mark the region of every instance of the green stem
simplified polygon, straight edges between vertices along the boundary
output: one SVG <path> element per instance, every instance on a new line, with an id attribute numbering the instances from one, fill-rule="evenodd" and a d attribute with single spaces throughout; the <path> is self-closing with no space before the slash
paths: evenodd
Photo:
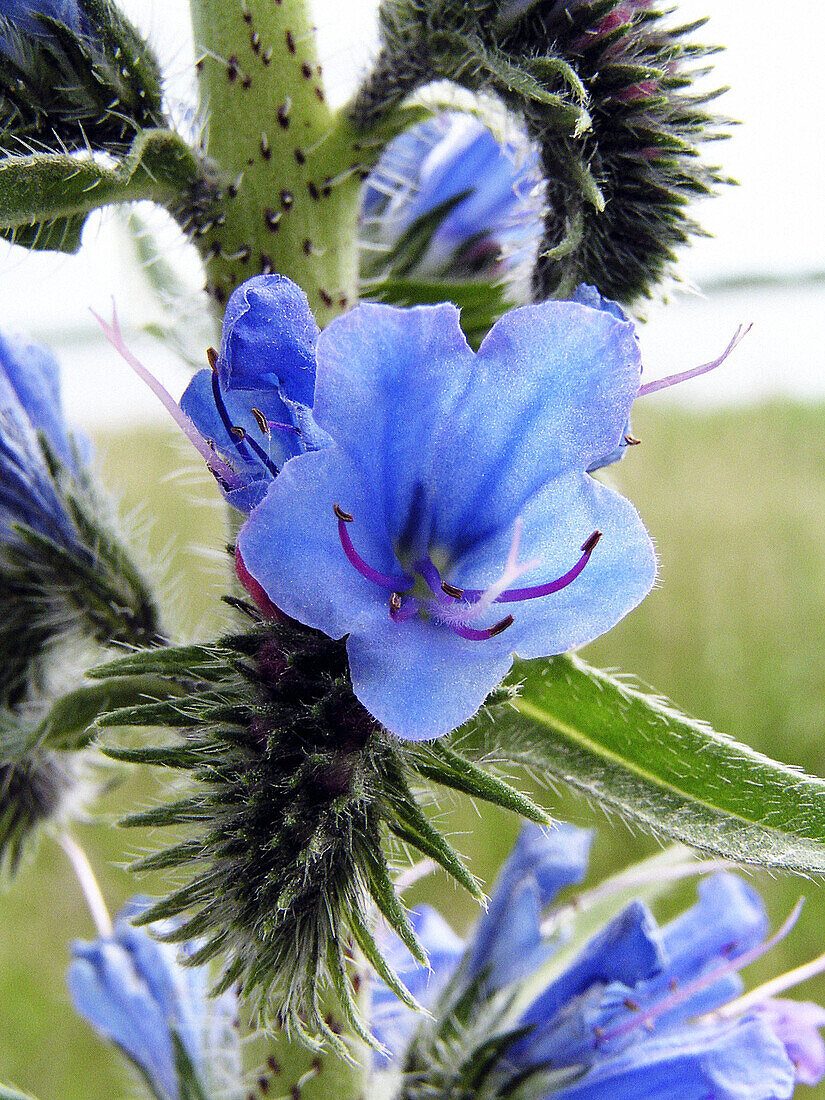
<path id="1" fill-rule="evenodd" d="M 224 216 L 201 232 L 198 242 L 207 265 L 209 291 L 220 306 L 238 283 L 259 272 L 274 271 L 289 276 L 303 287 L 321 325 L 352 304 L 357 298 L 357 217 L 361 177 L 364 170 L 358 138 L 345 112 L 332 111 L 327 103 L 309 10 L 304 0 L 192 0 L 192 12 L 202 104 L 208 117 L 207 153 L 234 182 Z"/>

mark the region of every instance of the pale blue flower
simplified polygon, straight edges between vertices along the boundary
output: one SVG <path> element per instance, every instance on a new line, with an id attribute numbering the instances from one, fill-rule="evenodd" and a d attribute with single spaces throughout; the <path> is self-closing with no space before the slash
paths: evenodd
<path id="1" fill-rule="evenodd" d="M 89 455 L 89 446 L 86 440 L 70 432 L 63 417 L 58 364 L 49 350 L 18 337 L 0 334 L 0 543 L 15 540 L 14 525 L 22 524 L 55 541 L 74 548 L 78 543 L 78 533 L 58 490 L 51 464 L 56 459 L 68 477 L 80 477 Z"/>
<path id="2" fill-rule="evenodd" d="M 815 1084 L 825 1076 L 825 1046 L 818 1030 L 825 1025 L 825 1010 L 814 1004 L 787 1000 L 734 1004 L 744 987 L 737 971 L 767 948 L 768 917 L 757 891 L 732 873 L 717 874 L 700 882 L 698 902 L 661 928 L 645 904 L 634 900 L 609 920 L 557 968 L 551 963 L 575 933 L 575 920 L 559 922 L 551 933 L 543 923 L 548 909 L 564 887 L 581 880 L 586 872 L 590 834 L 562 823 L 547 832 L 526 825 L 493 890 L 489 914 L 480 921 L 462 953 L 456 944 L 448 954 L 439 949 L 451 932 L 435 913 L 416 926 L 425 948 L 434 935 L 432 973 L 428 974 L 396 945 L 392 957 L 397 970 L 436 1017 L 430 1026 L 398 1002 L 391 1014 L 385 995 L 378 995 L 380 1036 L 399 1067 L 415 1029 L 442 1026 L 464 997 L 473 996 L 470 1019 L 488 1019 L 491 1032 L 505 1040 L 489 1077 L 503 1086 L 509 1080 L 534 1078 L 547 1083 L 529 1094 L 561 1100 L 780 1100 L 792 1096 L 796 1082 Z M 533 998 L 526 1004 L 507 996 L 529 981 Z"/>
<path id="3" fill-rule="evenodd" d="M 48 37 L 50 30 L 47 23 L 40 17 L 45 17 L 61 23 L 77 35 L 88 35 L 90 30 L 88 17 L 75 0 L 4 0 L 0 10 L 0 15 L 16 32 L 42 38 Z M 13 42 L 8 42 L 0 24 L 0 51 L 16 55 L 17 45 Z"/>
<path id="4" fill-rule="evenodd" d="M 314 420 L 330 439 L 327 446 L 297 454 L 287 462 L 239 534 L 238 547 L 245 571 L 281 611 L 335 638 L 346 636 L 353 690 L 369 712 L 400 738 L 429 739 L 448 733 L 472 716 L 510 668 L 514 654 L 527 658 L 559 653 L 584 644 L 612 627 L 648 593 L 655 578 L 655 556 L 647 533 L 630 503 L 586 474 L 589 466 L 617 447 L 640 383 L 640 357 L 632 325 L 604 310 L 558 300 L 513 310 L 496 323 L 476 354 L 467 346 L 453 305 L 401 309 L 364 304 L 332 322 L 317 338 Z"/>
<path id="5" fill-rule="evenodd" d="M 319 443 L 319 436 L 308 414 L 313 402 L 315 381 L 315 344 L 319 332 L 304 293 L 295 283 L 278 275 L 261 275 L 246 281 L 230 295 L 223 323 L 221 348 L 212 368 L 196 373 L 183 395 L 180 406 L 238 477 L 235 483 L 221 485 L 226 497 L 239 510 L 247 512 L 262 499 L 268 486 L 287 459 Z"/>
<path id="6" fill-rule="evenodd" d="M 529 147 L 521 149 L 512 141 L 499 142 L 489 128 L 472 115 L 446 113 L 410 128 L 390 144 L 366 182 L 362 204 L 361 223 L 367 265 L 421 277 L 450 275 L 455 277 L 500 272 L 521 258 L 526 249 L 536 246 L 541 226 L 541 204 L 537 194 L 541 177 L 536 153 Z M 408 250 L 395 251 L 402 240 L 417 229 L 423 234 L 423 243 L 418 241 Z"/>
<path id="7" fill-rule="evenodd" d="M 236 1025 L 237 999 L 231 991 L 215 999 L 208 997 L 209 977 L 204 967 L 182 965 L 178 957 L 193 952 L 195 945 L 176 946 L 156 940 L 145 929 L 133 927 L 131 921 L 143 912 L 147 904 L 137 898 L 125 906 L 114 923 L 113 935 L 90 942 L 76 942 L 66 980 L 76 1009 L 102 1036 L 119 1046 L 143 1074 L 157 1100 L 181 1100 L 175 1040 L 180 1043 L 202 1088 L 220 1078 L 240 1074 L 239 1042 Z M 152 927 L 160 934 L 172 928 L 166 921 Z"/>

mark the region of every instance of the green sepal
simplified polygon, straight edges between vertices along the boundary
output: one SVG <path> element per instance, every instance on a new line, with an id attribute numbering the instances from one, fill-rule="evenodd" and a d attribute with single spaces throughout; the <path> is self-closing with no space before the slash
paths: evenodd
<path id="1" fill-rule="evenodd" d="M 84 748 L 95 738 L 94 723 L 99 716 L 127 703 L 144 702 L 159 695 L 168 695 L 175 687 L 156 677 L 132 676 L 102 684 L 84 685 L 57 699 L 44 719 L 28 737 L 27 749 L 74 750 Z"/>
<path id="2" fill-rule="evenodd" d="M 476 350 L 492 326 L 512 305 L 507 299 L 505 284 L 481 279 L 430 279 L 424 280 L 400 277 L 393 274 L 371 283 L 362 290 L 362 299 L 381 301 L 392 305 L 409 306 L 424 304 L 436 304 L 447 301 L 459 306 L 461 327 L 471 346 Z"/>
<path id="3" fill-rule="evenodd" d="M 80 245 L 82 225 L 90 212 L 107 205 L 149 199 L 165 207 L 181 220 L 196 203 L 204 201 L 202 191 L 217 214 L 225 194 L 219 182 L 211 178 L 204 162 L 176 132 L 165 129 L 151 129 L 138 132 L 127 153 L 112 163 L 60 152 L 37 152 L 22 156 L 11 155 L 0 160 L 0 233 L 17 243 L 76 252 Z"/>
<path id="4" fill-rule="evenodd" d="M 488 742 L 501 757 L 528 765 L 661 835 L 738 862 L 806 873 L 825 871 L 825 781 L 773 760 L 682 713 L 669 702 L 586 665 L 575 656 L 563 656 L 516 664 L 513 678 L 521 681 L 519 694 L 510 705 L 497 710 L 494 721 L 481 717 L 461 745 L 465 752 Z"/>
<path id="5" fill-rule="evenodd" d="M 504 808 L 540 825 L 548 826 L 552 824 L 552 817 L 528 796 L 495 775 L 489 768 L 482 769 L 441 742 L 436 741 L 429 745 L 420 746 L 417 752 L 407 753 L 407 761 L 423 777 L 460 791 L 470 796 Z"/>

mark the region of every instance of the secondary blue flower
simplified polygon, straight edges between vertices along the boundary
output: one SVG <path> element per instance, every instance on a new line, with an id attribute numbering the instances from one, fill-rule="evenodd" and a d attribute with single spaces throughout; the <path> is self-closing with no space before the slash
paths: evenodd
<path id="1" fill-rule="evenodd" d="M 558 300 L 513 310 L 495 324 L 476 355 L 466 343 L 453 305 L 401 309 L 363 304 L 330 324 L 317 338 L 314 419 L 331 440 L 328 446 L 290 458 L 239 534 L 238 547 L 245 569 L 281 611 L 335 638 L 346 636 L 354 694 L 385 727 L 404 739 L 430 739 L 446 734 L 472 716 L 511 667 L 514 653 L 526 658 L 558 653 L 585 644 L 614 625 L 649 592 L 655 576 L 655 557 L 649 537 L 631 504 L 587 475 L 588 466 L 617 446 L 639 386 L 640 358 L 632 324 L 601 310 Z"/>
<path id="2" fill-rule="evenodd" d="M 121 1048 L 143 1074 L 157 1100 L 181 1100 L 175 1049 L 175 1037 L 187 1056 L 202 1089 L 215 1084 L 218 1079 L 240 1075 L 239 1041 L 236 1027 L 237 1001 L 233 992 L 225 993 L 216 999 L 208 997 L 209 975 L 204 967 L 182 965 L 177 956 L 193 952 L 196 945 L 175 946 L 157 941 L 147 932 L 130 924 L 147 906 L 139 898 L 127 904 L 115 920 L 112 937 L 101 937 L 93 942 L 75 942 L 67 979 L 75 1008 L 98 1032 Z M 153 926 L 157 932 L 170 931 L 167 921 Z"/>
<path id="3" fill-rule="evenodd" d="M 537 242 L 541 224 L 541 201 L 536 197 L 541 177 L 535 152 L 531 149 L 521 150 L 512 142 L 499 143 L 489 128 L 470 115 L 447 113 L 410 128 L 391 143 L 365 184 L 361 220 L 368 269 L 386 266 L 397 273 L 422 276 L 467 275 L 501 271 L 519 259 L 528 246 Z M 398 244 L 419 229 L 424 241 L 410 242 L 411 248 L 395 252 Z"/>
<path id="4" fill-rule="evenodd" d="M 63 417 L 58 363 L 47 349 L 14 336 L 0 335 L 0 542 L 14 541 L 13 524 L 23 524 L 53 540 L 73 547 L 78 541 L 78 533 L 59 494 L 50 465 L 52 457 L 61 464 L 69 476 L 80 477 L 89 453 L 88 442 L 70 432 Z M 42 439 L 52 455 L 46 455 Z"/>
<path id="5" fill-rule="evenodd" d="M 11 26 L 15 31 L 36 37 L 47 37 L 51 30 L 41 17 L 45 17 L 60 22 L 77 35 L 88 35 L 90 31 L 89 20 L 75 0 L 4 0 L 0 14 Z M 14 55 L 18 51 L 14 42 L 8 42 L 0 27 L 0 51 Z"/>
<path id="6" fill-rule="evenodd" d="M 227 500 L 244 513 L 260 501 L 285 460 L 319 443 L 319 435 L 308 414 L 313 401 L 315 380 L 315 345 L 319 331 L 302 290 L 290 280 L 277 275 L 263 275 L 248 280 L 233 292 L 228 302 L 223 325 L 220 355 L 211 355 L 211 369 L 196 373 L 183 395 L 180 406 L 238 477 L 236 482 L 221 485 Z"/>
<path id="7" fill-rule="evenodd" d="M 634 901 L 612 917 L 586 942 L 576 932 L 575 905 L 563 920 L 544 913 L 563 887 L 580 880 L 586 871 L 589 833 L 563 825 L 544 834 L 536 826 L 525 827 L 495 886 L 491 902 L 492 921 L 482 918 L 459 961 L 457 945 L 449 955 L 436 951 L 428 986 L 421 982 L 422 970 L 398 947 L 394 959 L 398 972 L 415 984 L 418 998 L 435 1013 L 435 1023 L 423 1023 L 398 1002 L 391 1017 L 383 994 L 376 999 L 381 1008 L 380 1035 L 395 1062 L 400 1063 L 418 1025 L 416 1066 L 427 1065 L 427 1041 L 447 1043 L 440 1056 L 450 1065 L 450 1015 L 463 1010 L 472 1021 L 485 1020 L 491 1036 L 482 1031 L 473 1037 L 480 1050 L 493 1034 L 499 1039 L 499 1061 L 487 1071 L 500 1085 L 535 1074 L 544 1085 L 529 1094 L 562 1100 L 628 1100 L 640 1096 L 683 1100 L 786 1100 L 797 1082 L 815 1084 L 825 1076 L 825 1047 L 818 1030 L 825 1025 L 825 1010 L 814 1004 L 760 998 L 758 991 L 737 1002 L 743 988 L 737 971 L 768 948 L 766 911 L 754 888 L 730 873 L 718 874 L 700 882 L 698 903 L 661 928 L 643 902 Z M 418 928 L 425 947 L 432 932 L 439 946 L 450 932 L 431 914 Z M 474 1059 L 471 1045 L 454 1058 Z M 563 964 L 554 968 L 552 959 L 561 954 Z M 502 988 L 514 996 L 497 997 Z"/>

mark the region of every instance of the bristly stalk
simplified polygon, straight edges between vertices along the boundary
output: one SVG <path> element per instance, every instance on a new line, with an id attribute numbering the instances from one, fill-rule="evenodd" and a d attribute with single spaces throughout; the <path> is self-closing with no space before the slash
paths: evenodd
<path id="1" fill-rule="evenodd" d="M 728 180 L 700 156 L 701 143 L 719 138 L 727 121 L 712 110 L 716 94 L 696 85 L 707 71 L 703 66 L 714 49 L 695 43 L 691 33 L 702 23 L 681 26 L 650 0 L 484 0 L 469 5 L 458 0 L 384 0 L 380 9 L 382 48 L 372 72 L 352 104 L 352 118 L 364 135 L 392 115 L 412 92 L 437 79 L 449 80 L 472 91 L 492 93 L 520 118 L 540 154 L 546 185 L 546 216 L 533 279 L 535 298 L 569 297 L 581 281 L 596 286 L 604 295 L 627 304 L 648 295 L 671 270 L 677 248 L 701 231 L 686 210 L 693 198 L 711 193 Z"/>
<path id="2" fill-rule="evenodd" d="M 220 307 L 237 284 L 254 274 L 273 271 L 291 277 L 304 289 L 320 325 L 357 301 L 357 214 L 365 157 L 347 115 L 329 108 L 310 13 L 304 0 L 285 0 L 277 4 L 259 0 L 193 0 L 192 10 L 202 110 L 207 120 L 207 153 L 233 181 L 229 201 L 220 219 L 200 229 L 197 241 L 207 266 L 209 292 Z"/>

